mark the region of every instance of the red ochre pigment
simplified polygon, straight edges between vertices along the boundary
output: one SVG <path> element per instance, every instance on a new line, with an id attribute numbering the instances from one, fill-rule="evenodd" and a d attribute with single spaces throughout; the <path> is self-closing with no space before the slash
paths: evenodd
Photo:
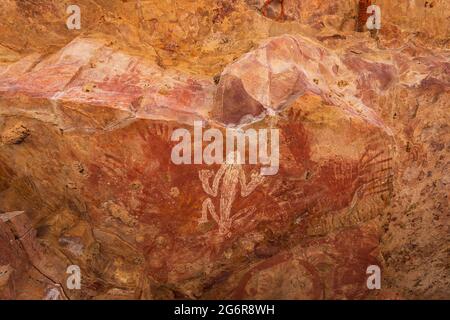
<path id="1" fill-rule="evenodd" d="M 372 4 L 372 0 L 361 0 L 359 1 L 358 14 L 358 18 L 356 26 L 356 31 L 360 32 L 364 31 L 366 22 L 368 18 L 369 14 L 367 12 L 367 8 Z"/>

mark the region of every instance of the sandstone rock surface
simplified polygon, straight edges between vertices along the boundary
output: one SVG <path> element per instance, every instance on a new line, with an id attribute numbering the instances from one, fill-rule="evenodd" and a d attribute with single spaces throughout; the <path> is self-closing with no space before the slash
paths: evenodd
<path id="1" fill-rule="evenodd" d="M 0 299 L 280 299 L 449 298 L 448 225 L 450 52 L 448 28 L 443 27 L 450 11 L 446 1 L 433 1 L 435 8 L 424 8 L 421 1 L 409 1 L 407 6 L 377 0 L 387 18 L 376 40 L 367 32 L 355 32 L 357 1 L 165 1 L 79 1 L 84 19 L 81 31 L 65 28 L 65 5 L 58 1 L 28 2 L 8 0 L 1 3 L 0 56 Z M 175 164 L 171 157 L 173 131 L 182 128 L 195 135 L 194 121 L 203 123 L 203 130 L 216 129 L 225 135 L 228 129 L 279 129 L 279 167 L 276 175 L 259 176 L 259 164 Z M 368 290 L 366 267 L 378 264 L 382 270 L 382 290 Z M 77 264 L 82 272 L 82 290 L 68 289 L 66 268 Z M 402 11 L 418 18 L 426 9 L 429 23 L 407 18 Z"/>

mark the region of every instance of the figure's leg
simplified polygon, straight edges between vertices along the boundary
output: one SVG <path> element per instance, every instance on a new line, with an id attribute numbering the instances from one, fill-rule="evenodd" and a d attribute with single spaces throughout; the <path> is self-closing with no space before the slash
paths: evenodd
<path id="1" fill-rule="evenodd" d="M 211 198 L 208 198 L 204 200 L 202 206 L 202 216 L 199 220 L 199 224 L 208 222 L 208 211 L 212 217 L 215 221 L 216 223 L 220 223 L 217 221 L 219 221 L 216 213 L 214 205 L 212 202 Z"/>
<path id="2" fill-rule="evenodd" d="M 233 224 L 238 224 L 247 218 L 252 214 L 253 214 L 256 209 L 256 207 L 255 206 L 251 206 L 243 209 L 242 209 L 232 217 L 233 221 L 232 220 Z"/>

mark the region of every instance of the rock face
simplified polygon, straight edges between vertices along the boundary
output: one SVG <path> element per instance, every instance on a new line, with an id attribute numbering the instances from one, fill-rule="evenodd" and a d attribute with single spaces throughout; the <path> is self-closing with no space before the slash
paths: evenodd
<path id="1" fill-rule="evenodd" d="M 258 49 L 245 55 L 245 56 L 226 68 L 223 72 L 216 96 L 213 116 L 219 121 L 226 124 L 238 124 L 242 121 L 246 122 L 245 116 L 259 116 L 263 113 L 271 115 L 283 109 L 301 96 L 312 95 L 319 97 L 325 103 L 339 107 L 352 114 L 357 114 L 375 125 L 381 125 L 381 121 L 377 119 L 373 111 L 358 100 L 357 88 L 354 84 L 357 78 L 338 57 L 323 47 L 304 38 L 291 36 L 285 36 L 270 39 Z M 393 70 L 387 70 L 385 74 L 375 75 L 374 81 L 382 81 L 388 84 L 393 76 Z M 366 67 L 374 69 L 378 66 L 367 63 Z M 355 61 L 350 61 L 349 65 L 354 69 Z M 365 94 L 361 89 L 359 95 Z"/>
<path id="2" fill-rule="evenodd" d="M 50 0 L 43 5 L 13 1 L 3 2 L 4 11 L 47 28 L 45 13 L 54 10 L 57 24 L 48 39 L 30 39 L 28 48 L 15 36 L 16 30 L 4 19 L 8 31 L 1 36 L 0 72 L 0 299 L 204 299 L 293 299 L 448 298 L 448 262 L 446 258 L 448 214 L 448 107 L 450 54 L 434 41 L 445 33 L 417 35 L 415 40 L 397 19 L 376 38 L 355 31 L 356 2 L 228 1 L 181 3 L 174 7 L 163 1 L 105 4 L 99 1 L 79 1 L 83 11 L 95 2 L 95 8 L 85 14 L 86 32 L 64 30 L 65 8 Z M 180 128 L 194 138 L 199 130 L 194 123 L 225 137 L 229 132 L 271 129 L 279 139 L 279 163 L 275 174 L 260 175 L 262 163 L 207 163 L 192 160 L 192 164 L 176 164 L 171 156 L 177 142 L 172 137 Z M 373 264 L 382 269 L 382 290 L 369 290 L 366 269 Z M 66 268 L 79 265 L 83 281 L 80 291 L 68 286 Z M 312 18 L 315 9 L 323 13 L 323 23 Z M 170 36 L 157 31 L 163 25 L 173 30 Z M 203 150 L 208 146 L 207 138 L 196 145 Z M 419 266 L 427 259 L 427 270 Z"/>

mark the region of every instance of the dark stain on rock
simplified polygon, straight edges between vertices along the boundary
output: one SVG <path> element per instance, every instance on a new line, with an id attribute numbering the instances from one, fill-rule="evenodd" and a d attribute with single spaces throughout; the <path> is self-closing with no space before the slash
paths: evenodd
<path id="1" fill-rule="evenodd" d="M 280 250 L 280 248 L 276 246 L 267 244 L 259 244 L 255 249 L 255 255 L 259 258 L 267 258 L 273 256 L 279 252 Z"/>
<path id="2" fill-rule="evenodd" d="M 254 99 L 248 94 L 239 78 L 227 75 L 221 79 L 215 98 L 215 105 L 212 114 L 215 119 L 226 124 L 239 124 L 242 118 L 247 115 L 254 116 L 260 115 L 264 110 L 263 105 Z"/>

